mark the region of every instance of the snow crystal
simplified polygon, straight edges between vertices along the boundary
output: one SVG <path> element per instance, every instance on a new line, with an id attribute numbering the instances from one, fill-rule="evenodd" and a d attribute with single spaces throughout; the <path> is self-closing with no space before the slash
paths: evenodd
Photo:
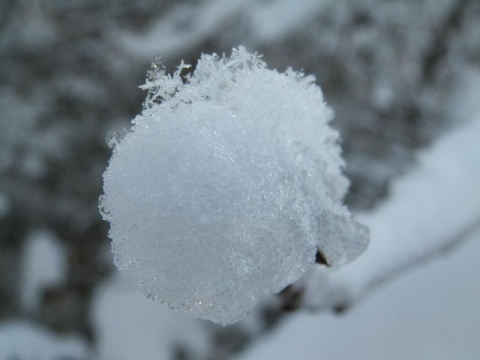
<path id="1" fill-rule="evenodd" d="M 313 267 L 317 250 L 321 251 L 330 266 L 336 268 L 357 257 L 368 244 L 368 230 L 354 221 L 341 202 L 349 183 L 342 173 L 343 162 L 336 132 L 328 126 L 332 114 L 313 78 L 289 69 L 284 74 L 268 69 L 260 57 L 240 48 L 234 49 L 231 56 L 202 55 L 193 73 L 183 77 L 181 73 L 189 66 L 182 63 L 173 75 L 168 75 L 156 60 L 143 88 L 149 90 L 142 114 L 134 120 L 132 129 L 115 147 L 104 177 L 104 194 L 100 200 L 102 216 L 111 223 L 110 233 L 116 266 L 128 275 L 148 296 L 166 303 L 173 308 L 182 308 L 192 315 L 226 325 L 239 320 L 264 296 L 277 292 L 298 279 Z"/>

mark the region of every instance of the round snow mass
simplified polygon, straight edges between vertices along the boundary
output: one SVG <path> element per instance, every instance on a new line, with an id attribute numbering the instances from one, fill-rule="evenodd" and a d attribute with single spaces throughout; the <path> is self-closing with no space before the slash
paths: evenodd
<path id="1" fill-rule="evenodd" d="M 349 183 L 340 171 L 343 164 L 338 143 L 338 134 L 328 126 L 332 114 L 313 78 L 289 70 L 285 73 L 268 70 L 259 57 L 240 48 L 227 57 L 202 55 L 192 76 L 182 77 L 183 63 L 174 75 L 168 75 L 155 64 L 143 88 L 149 91 L 142 114 L 135 119 L 132 129 L 115 147 L 104 177 L 104 194 L 101 200 L 102 215 L 111 223 L 110 233 L 117 267 L 131 278 L 146 294 L 175 308 L 182 308 L 192 315 L 226 325 L 239 320 L 264 296 L 278 292 L 298 279 L 314 266 L 317 251 L 321 252 L 330 266 L 337 267 L 355 258 L 365 249 L 368 241 L 368 231 L 353 220 L 341 201 Z"/>

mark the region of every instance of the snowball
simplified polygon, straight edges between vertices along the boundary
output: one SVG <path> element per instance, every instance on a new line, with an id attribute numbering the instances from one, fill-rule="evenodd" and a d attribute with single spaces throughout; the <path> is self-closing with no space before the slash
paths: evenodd
<path id="1" fill-rule="evenodd" d="M 110 141 L 115 147 L 104 177 L 104 194 L 100 200 L 102 216 L 111 223 L 110 233 L 116 266 L 130 277 L 148 296 L 166 303 L 173 308 L 182 308 L 192 315 L 226 325 L 239 320 L 264 296 L 278 292 L 298 279 L 314 266 L 317 250 L 322 253 L 330 267 L 338 267 L 358 256 L 368 244 L 368 230 L 354 221 L 346 208 L 340 204 L 349 183 L 342 173 L 343 162 L 338 143 L 338 134 L 328 126 L 332 113 L 325 103 L 320 88 L 315 86 L 313 77 L 289 70 L 283 73 L 268 69 L 260 57 L 235 48 L 230 56 L 202 55 L 193 74 L 182 77 L 181 72 L 189 66 L 182 63 L 175 74 L 169 75 L 155 62 L 143 88 L 149 90 L 142 114 L 135 119 L 131 131 L 121 140 Z"/>

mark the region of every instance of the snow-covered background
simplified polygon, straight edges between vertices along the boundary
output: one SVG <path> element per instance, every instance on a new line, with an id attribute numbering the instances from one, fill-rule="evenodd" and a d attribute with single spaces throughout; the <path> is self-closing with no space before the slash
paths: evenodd
<path id="1" fill-rule="evenodd" d="M 61 359 L 324 359 L 480 359 L 480 265 L 478 261 L 480 236 L 480 3 L 475 0 L 382 1 L 378 0 L 238 0 L 46 1 L 25 0 L 0 2 L 0 360 Z M 371 246 L 361 259 L 335 273 L 326 272 L 321 266 L 292 288 L 258 306 L 246 320 L 225 328 L 194 319 L 149 300 L 118 274 L 113 265 L 106 225 L 97 211 L 103 172 L 110 154 L 104 139 L 109 131 L 123 131 L 140 110 L 145 93 L 138 89 L 153 58 L 159 54 L 170 71 L 183 59 L 194 66 L 201 52 L 229 53 L 238 44 L 263 54 L 268 66 L 284 71 L 288 65 L 315 75 L 336 115 L 333 124 L 340 132 L 351 186 L 346 202 L 372 230 Z"/>

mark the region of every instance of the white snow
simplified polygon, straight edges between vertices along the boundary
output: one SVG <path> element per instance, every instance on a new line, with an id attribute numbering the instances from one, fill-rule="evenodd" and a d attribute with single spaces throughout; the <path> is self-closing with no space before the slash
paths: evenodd
<path id="1" fill-rule="evenodd" d="M 477 95 L 480 88 L 480 70 L 478 67 L 470 66 L 465 66 L 461 74 L 459 74 L 456 83 L 456 90 L 453 94 L 449 102 L 449 116 L 457 120 L 457 122 L 475 118 L 480 116 L 480 106 Z"/>
<path id="2" fill-rule="evenodd" d="M 480 276 L 480 263 L 477 258 L 480 253 L 480 233 L 477 233 L 453 252 L 405 275 L 393 282 L 389 282 L 378 291 L 341 316 L 325 313 L 298 313 L 288 318 L 272 333 L 249 348 L 236 360 L 262 360 L 266 359 L 285 360 L 295 359 L 310 360 L 327 359 L 338 360 L 393 360 L 416 359 L 429 360 L 480 359 L 479 331 L 480 315 L 478 308 L 480 301 L 480 288 L 477 283 Z"/>
<path id="3" fill-rule="evenodd" d="M 480 116 L 465 122 L 439 140 L 433 147 L 420 154 L 416 168 L 393 184 L 389 199 L 371 213 L 358 217 L 371 229 L 372 241 L 368 252 L 353 264 L 335 273 L 328 274 L 327 279 L 329 290 L 322 288 L 320 292 L 329 293 L 329 300 L 335 302 L 339 299 L 332 294 L 336 292 L 348 302 L 369 293 L 372 288 L 400 272 L 422 262 L 465 237 L 480 225 L 480 149 L 478 140 L 480 136 Z M 309 307 L 319 307 L 328 306 L 322 298 L 313 294 L 307 300 Z"/>
<path id="4" fill-rule="evenodd" d="M 141 292 L 134 288 L 126 281 L 117 275 L 104 283 L 96 291 L 93 299 L 91 315 L 97 338 L 96 347 L 98 360 L 165 359 L 170 359 L 175 346 L 180 346 L 189 350 L 199 358 L 206 356 L 209 352 L 209 338 L 203 322 L 186 316 L 183 312 L 171 310 L 166 306 L 145 298 Z"/>
<path id="5" fill-rule="evenodd" d="M 241 48 L 233 51 L 231 57 L 202 56 L 193 75 L 183 85 L 180 72 L 186 67 L 183 63 L 173 77 L 165 74 L 157 64 L 144 87 L 149 90 L 143 113 L 135 119 L 133 128 L 116 146 L 108 168 L 104 175 L 104 196 L 101 201 L 102 216 L 111 223 L 110 234 L 117 267 L 128 275 L 147 295 L 166 302 L 173 308 L 182 308 L 193 315 L 224 324 L 232 323 L 243 317 L 262 297 L 279 291 L 299 278 L 313 267 L 316 253 L 319 248 L 334 269 L 357 257 L 367 247 L 368 231 L 353 220 L 347 209 L 340 203 L 349 183 L 341 171 L 343 164 L 338 143 L 338 135 L 328 124 L 332 116 L 313 78 L 289 70 L 282 74 L 268 69 L 262 60 Z"/>
<path id="6" fill-rule="evenodd" d="M 387 353 L 389 360 L 403 359 L 445 360 L 454 358 L 463 359 L 475 359 L 480 357 L 480 346 L 478 342 L 480 315 L 478 308 L 480 301 L 480 289 L 478 282 L 480 271 L 478 257 L 480 247 L 480 115 L 467 122 L 461 121 L 458 127 L 439 139 L 433 146 L 420 154 L 417 165 L 410 172 L 396 181 L 389 197 L 379 208 L 359 218 L 371 229 L 371 243 L 368 250 L 360 259 L 334 273 L 328 273 L 318 267 L 306 280 L 306 292 L 303 305 L 307 308 L 319 310 L 339 304 L 354 305 L 363 297 L 371 294 L 374 288 L 384 285 L 379 292 L 352 308 L 345 316 L 314 315 L 310 313 L 294 316 L 268 340 L 252 347 L 247 353 L 238 358 L 243 360 L 266 359 L 290 359 L 294 357 L 304 359 L 384 359 Z M 414 272 L 415 266 L 441 254 L 450 255 Z M 396 282 L 391 282 L 393 276 L 409 273 Z M 459 250 L 452 248 L 461 241 L 466 241 Z"/>
<path id="7" fill-rule="evenodd" d="M 76 336 L 61 336 L 53 334 L 50 330 L 44 327 L 28 321 L 18 320 L 1 322 L 0 327 L 0 359 L 4 360 L 17 359 L 15 360 L 49 359 L 60 359 L 83 360 L 91 359 L 90 350 L 85 340 Z"/>
<path id="8" fill-rule="evenodd" d="M 37 309 L 40 303 L 42 294 L 46 287 L 61 284 L 64 280 L 67 273 L 64 250 L 56 236 L 47 230 L 38 230 L 31 233 L 25 241 L 23 257 L 23 270 L 20 297 L 21 304 L 24 310 L 33 311 Z"/>

